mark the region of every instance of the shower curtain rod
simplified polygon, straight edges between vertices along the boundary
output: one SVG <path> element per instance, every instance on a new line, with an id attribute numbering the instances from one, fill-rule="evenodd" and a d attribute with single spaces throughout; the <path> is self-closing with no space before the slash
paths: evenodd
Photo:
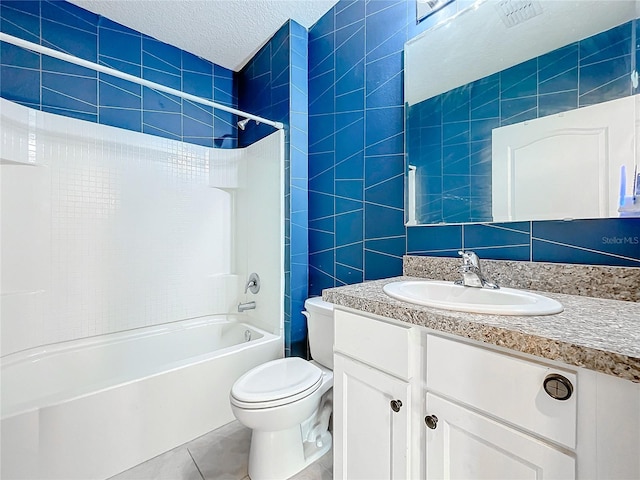
<path id="1" fill-rule="evenodd" d="M 62 60 L 87 68 L 151 88 L 163 92 L 234 114 L 238 116 L 246 118 L 275 127 L 277 129 L 284 129 L 283 123 L 273 121 L 251 114 L 193 95 L 153 82 L 86 60 L 40 45 L 0 32 L 0 40 L 29 50 Z"/>

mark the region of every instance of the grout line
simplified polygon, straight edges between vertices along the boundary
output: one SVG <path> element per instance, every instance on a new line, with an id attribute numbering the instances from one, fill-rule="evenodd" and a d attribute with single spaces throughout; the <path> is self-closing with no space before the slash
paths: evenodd
<path id="1" fill-rule="evenodd" d="M 202 480 L 206 480 L 203 474 L 194 458 L 189 449 L 190 448 L 186 448 L 187 451 L 192 461 L 199 473 Z"/>
<path id="2" fill-rule="evenodd" d="M 383 256 L 398 259 L 402 259 L 403 255 L 395 255 L 390 253 L 384 252 L 377 250 L 373 250 L 365 248 L 364 251 L 374 253 Z"/>
<path id="3" fill-rule="evenodd" d="M 479 225 L 484 225 L 490 227 L 488 228 L 493 228 L 506 231 L 520 234 L 524 234 L 530 236 L 531 232 L 530 230 L 528 231 L 524 231 L 513 228 L 507 227 L 500 224 L 494 223 L 479 223 Z M 525 222 L 529 224 L 531 223 L 529 222 Z M 531 226 L 528 227 L 531 228 Z"/>
<path id="4" fill-rule="evenodd" d="M 533 262 L 533 221 L 529 221 L 529 261 Z"/>
<path id="5" fill-rule="evenodd" d="M 534 240 L 537 241 L 550 244 L 557 245 L 577 250 L 585 251 L 591 253 L 597 254 L 609 257 L 621 259 L 633 262 L 637 262 L 640 263 L 639 259 L 622 255 L 616 254 L 611 252 L 607 252 L 585 247 L 579 246 L 542 238 L 535 237 L 532 235 L 531 239 L 532 246 Z"/>

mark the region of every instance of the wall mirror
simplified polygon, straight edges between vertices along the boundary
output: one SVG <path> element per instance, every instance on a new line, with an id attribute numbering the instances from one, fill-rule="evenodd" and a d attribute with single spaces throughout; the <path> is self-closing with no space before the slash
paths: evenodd
<path id="1" fill-rule="evenodd" d="M 407 225 L 640 216 L 640 191 L 636 145 L 640 142 L 640 101 L 636 63 L 640 59 L 638 9 L 636 0 L 603 1 L 581 0 L 486 0 L 477 2 L 405 44 L 406 186 L 406 216 Z"/>
<path id="2" fill-rule="evenodd" d="M 418 22 L 419 22 L 425 19 L 429 16 L 435 13 L 441 9 L 445 6 L 454 0 L 416 0 L 416 18 Z"/>

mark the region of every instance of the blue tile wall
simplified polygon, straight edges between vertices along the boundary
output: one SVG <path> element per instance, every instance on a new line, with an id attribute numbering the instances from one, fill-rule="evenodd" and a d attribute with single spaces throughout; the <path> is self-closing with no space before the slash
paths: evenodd
<path id="1" fill-rule="evenodd" d="M 32 108 L 99 123 L 211 147 L 234 148 L 237 144 L 237 129 L 234 116 L 126 81 L 19 48 L 3 42 L 0 46 L 0 96 Z M 236 108 L 237 104 L 237 87 L 231 71 L 135 31 L 64 1 L 4 1 L 0 2 L 0 30 L 5 33 L 86 59 L 109 67 Z"/>
<path id="2" fill-rule="evenodd" d="M 309 294 L 318 295 L 325 288 L 396 275 L 402 272 L 402 256 L 406 251 L 403 186 L 404 147 L 403 52 L 404 44 L 408 39 L 456 12 L 459 6 L 454 2 L 419 24 L 415 21 L 415 3 L 407 0 L 341 0 L 311 28 L 309 34 Z"/>
<path id="3" fill-rule="evenodd" d="M 640 267 L 640 218 L 613 218 L 564 221 L 544 221 L 409 227 L 407 231 L 407 254 L 455 257 L 459 249 L 469 249 L 475 251 L 482 258 L 505 260 L 550 262 Z"/>
<path id="4" fill-rule="evenodd" d="M 419 223 L 491 222 L 491 189 L 487 187 L 491 177 L 491 135 L 494 128 L 627 96 L 634 93 L 629 77 L 632 70 L 631 52 L 633 23 L 629 22 L 594 36 L 558 49 L 505 70 L 408 107 L 407 118 L 408 162 L 418 167 L 417 184 L 427 186 L 418 196 Z"/>
<path id="5" fill-rule="evenodd" d="M 290 121 L 289 125 L 290 145 L 290 159 L 286 174 L 287 182 L 290 186 L 288 201 L 291 227 L 289 241 L 290 245 L 291 285 L 290 297 L 291 307 L 291 354 L 308 358 L 306 319 L 301 315 L 308 292 L 308 261 L 309 257 L 308 240 L 308 31 L 294 21 L 290 21 L 290 62 L 291 66 L 290 77 Z"/>
<path id="6" fill-rule="evenodd" d="M 340 1 L 309 30 L 309 294 L 319 295 L 322 289 L 395 274 L 401 270 L 401 257 L 404 252 L 405 235 L 403 223 L 403 137 L 402 60 L 404 43 L 407 38 L 409 3 L 402 1 L 388 2 Z"/>
<path id="7" fill-rule="evenodd" d="M 284 301 L 285 355 L 308 358 L 306 318 L 301 314 L 308 294 L 308 131 L 308 37 L 306 29 L 293 21 L 288 21 L 278 31 L 238 74 L 239 108 L 281 122 L 285 125 L 285 296 Z M 272 127 L 249 122 L 244 131 L 239 131 L 239 144 L 244 147 L 274 131 Z"/>
<path id="8" fill-rule="evenodd" d="M 460 248 L 474 248 L 487 258 L 640 266 L 639 219 L 585 220 L 569 222 L 519 222 L 504 224 L 452 225 L 404 228 L 402 178 L 404 165 L 403 50 L 405 41 L 469 5 L 468 1 L 458 0 L 416 25 L 414 0 L 363 1 L 341 0 L 309 30 L 309 294 L 318 295 L 324 288 L 400 274 L 403 253 L 454 257 Z M 630 25 L 625 25 L 474 83 L 465 96 L 442 95 L 420 111 L 424 127 L 415 132 L 408 123 L 406 140 L 424 151 L 445 153 L 449 161 L 444 171 L 440 161 L 423 164 L 432 196 L 422 201 L 433 203 L 434 221 L 438 221 L 446 208 L 451 221 L 469 214 L 469 208 L 462 208 L 452 199 L 464 191 L 474 204 L 474 221 L 490 219 L 490 192 L 481 186 L 491 171 L 491 147 L 486 134 L 495 126 L 590 104 L 632 93 L 620 79 L 629 70 L 631 54 L 640 55 L 629 47 Z"/>

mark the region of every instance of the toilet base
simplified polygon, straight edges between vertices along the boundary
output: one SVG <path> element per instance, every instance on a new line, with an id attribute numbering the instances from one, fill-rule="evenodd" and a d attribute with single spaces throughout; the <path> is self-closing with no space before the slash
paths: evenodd
<path id="1" fill-rule="evenodd" d="M 330 432 L 326 432 L 316 441 L 302 442 L 301 427 L 297 425 L 291 429 L 273 432 L 258 431 L 254 430 L 252 434 L 248 471 L 249 477 L 253 480 L 285 480 L 299 472 L 330 450 L 332 443 L 332 438 Z"/>

